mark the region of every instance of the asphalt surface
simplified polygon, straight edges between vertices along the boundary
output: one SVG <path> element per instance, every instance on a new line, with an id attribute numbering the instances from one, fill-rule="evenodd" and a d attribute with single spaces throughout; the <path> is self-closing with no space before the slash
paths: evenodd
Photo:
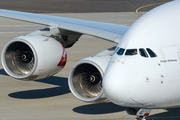
<path id="1" fill-rule="evenodd" d="M 140 10 L 143 11 L 148 11 L 153 8 L 157 6 L 162 3 L 171 1 L 173 0 L 0 0 L 0 8 L 3 9 L 8 9 L 15 10 L 32 12 L 45 13 L 81 13 L 104 12 L 132 12 L 139 8 L 140 7 L 147 5 L 154 4 L 150 6 L 142 9 Z"/>

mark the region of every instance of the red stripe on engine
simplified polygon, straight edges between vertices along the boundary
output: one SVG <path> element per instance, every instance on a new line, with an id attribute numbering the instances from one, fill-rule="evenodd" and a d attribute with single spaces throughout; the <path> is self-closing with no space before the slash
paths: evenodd
<path id="1" fill-rule="evenodd" d="M 63 49 L 63 53 L 60 61 L 57 66 L 65 66 L 65 65 L 67 61 L 67 53 L 63 45 L 62 44 Z"/>
<path id="2" fill-rule="evenodd" d="M 147 116 L 145 117 L 149 116 L 149 113 L 145 113 L 144 116 Z"/>

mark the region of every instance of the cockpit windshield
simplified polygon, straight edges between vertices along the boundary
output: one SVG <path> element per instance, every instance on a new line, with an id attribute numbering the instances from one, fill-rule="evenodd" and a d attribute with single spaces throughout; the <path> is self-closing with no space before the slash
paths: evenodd
<path id="1" fill-rule="evenodd" d="M 151 57 L 157 57 L 157 55 L 149 48 L 146 49 Z"/>
<path id="2" fill-rule="evenodd" d="M 135 55 L 140 54 L 143 58 L 144 57 L 148 58 L 150 55 L 151 58 L 156 57 L 158 56 L 149 48 L 139 48 L 139 50 L 138 49 L 129 49 L 125 50 L 124 48 L 118 48 L 120 47 L 116 48 L 116 49 L 114 53 L 117 53 L 119 55 L 123 55 L 123 54 L 126 56 L 131 56 Z M 137 52 L 139 51 L 139 53 Z M 125 51 L 125 54 L 124 53 Z"/>
<path id="3" fill-rule="evenodd" d="M 147 57 L 148 59 L 148 55 L 145 50 L 146 49 L 141 48 L 139 50 L 139 54 L 143 57 Z"/>
<path id="4" fill-rule="evenodd" d="M 123 55 L 124 51 L 126 50 L 122 48 L 121 47 L 117 53 L 119 55 Z"/>
<path id="5" fill-rule="evenodd" d="M 125 53 L 125 55 L 136 55 L 137 53 L 137 49 L 127 49 Z"/>

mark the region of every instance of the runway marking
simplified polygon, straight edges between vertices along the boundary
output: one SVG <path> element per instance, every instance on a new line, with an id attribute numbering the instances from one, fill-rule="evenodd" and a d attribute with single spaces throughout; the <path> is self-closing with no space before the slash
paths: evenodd
<path id="1" fill-rule="evenodd" d="M 147 5 L 142 6 L 136 9 L 136 14 L 140 15 L 139 10 L 143 8 L 155 5 L 158 5 L 163 4 L 168 2 L 162 2 L 160 3 L 155 3 Z"/>

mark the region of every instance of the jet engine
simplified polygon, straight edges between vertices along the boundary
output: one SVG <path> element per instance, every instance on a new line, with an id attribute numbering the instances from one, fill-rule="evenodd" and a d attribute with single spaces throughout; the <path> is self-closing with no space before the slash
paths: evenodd
<path id="1" fill-rule="evenodd" d="M 106 96 L 104 94 L 102 87 L 103 73 L 104 75 L 107 66 L 110 59 L 110 56 L 92 56 L 94 57 L 89 57 L 81 60 L 78 62 L 71 68 L 68 79 L 68 83 L 71 91 L 74 95 L 74 96 L 83 101 L 88 102 L 102 102 L 106 100 Z"/>
<path id="2" fill-rule="evenodd" d="M 4 70 L 12 77 L 17 79 L 28 80 L 35 80 L 45 78 L 53 75 L 59 72 L 65 66 L 67 58 L 67 55 L 65 49 L 61 43 L 54 39 L 50 37 L 41 36 L 35 35 L 27 35 L 25 36 L 21 36 L 13 39 L 6 44 L 2 50 L 1 59 Z"/>

